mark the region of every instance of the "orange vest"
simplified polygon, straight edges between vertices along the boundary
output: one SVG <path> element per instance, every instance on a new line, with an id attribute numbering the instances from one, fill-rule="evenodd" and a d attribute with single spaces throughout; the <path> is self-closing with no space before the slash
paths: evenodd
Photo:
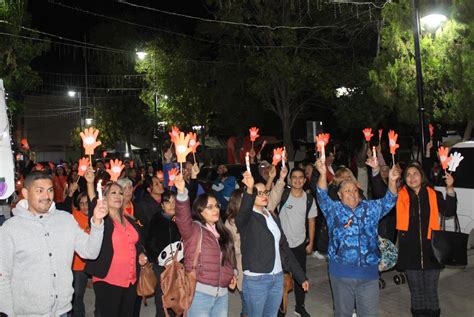
<path id="1" fill-rule="evenodd" d="M 407 231 L 409 227 L 409 219 L 410 203 L 410 199 L 408 191 L 405 186 L 399 191 L 396 206 L 396 227 L 398 230 Z M 428 229 L 427 239 L 431 240 L 431 234 L 432 230 L 440 230 L 439 217 L 439 213 L 437 199 L 435 190 L 429 187 L 426 187 L 428 194 L 430 210 L 429 222 Z"/>
<path id="2" fill-rule="evenodd" d="M 81 211 L 74 209 L 73 210 L 73 216 L 81 228 L 82 229 L 87 233 L 91 232 L 90 231 L 88 215 L 84 215 Z M 83 271 L 85 267 L 85 261 L 76 253 L 75 253 L 73 261 L 72 270 L 75 271 Z"/>

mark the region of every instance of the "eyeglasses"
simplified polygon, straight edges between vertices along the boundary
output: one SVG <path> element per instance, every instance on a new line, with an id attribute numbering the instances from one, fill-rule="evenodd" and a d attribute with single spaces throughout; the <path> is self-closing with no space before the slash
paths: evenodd
<path id="1" fill-rule="evenodd" d="M 266 191 L 259 191 L 257 192 L 257 196 L 268 196 L 270 192 L 269 190 L 264 190 Z"/>
<path id="2" fill-rule="evenodd" d="M 221 205 L 218 203 L 214 205 L 210 205 L 212 204 L 206 206 L 205 208 L 207 209 L 211 209 L 215 208 L 220 209 Z"/>

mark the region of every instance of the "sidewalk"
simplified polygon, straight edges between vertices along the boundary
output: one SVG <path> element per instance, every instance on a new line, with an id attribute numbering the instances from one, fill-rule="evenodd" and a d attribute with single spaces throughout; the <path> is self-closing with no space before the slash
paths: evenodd
<path id="1" fill-rule="evenodd" d="M 474 317 L 474 250 L 470 250 L 469 255 L 469 266 L 462 269 L 453 269 L 449 268 L 442 271 L 440 279 L 439 293 L 442 316 L 457 317 Z M 332 316 L 332 301 L 327 272 L 327 266 L 325 261 L 318 260 L 308 257 L 308 275 L 312 287 L 306 298 L 306 307 L 309 313 L 313 316 L 318 316 L 327 317 Z M 388 316 L 407 317 L 411 316 L 410 311 L 410 296 L 407 284 L 396 285 L 393 280 L 394 272 L 386 272 L 382 276 L 386 282 L 386 287 L 380 291 L 380 316 Z M 229 305 L 229 317 L 240 317 L 240 298 L 238 294 L 231 294 Z M 87 317 L 93 317 L 94 301 L 94 295 L 92 289 L 87 289 L 85 298 Z M 143 305 L 140 316 L 145 317 L 152 317 L 155 313 L 155 309 L 153 299 L 149 299 L 147 308 Z M 294 296 L 291 292 L 289 296 L 288 316 L 294 316 Z"/>

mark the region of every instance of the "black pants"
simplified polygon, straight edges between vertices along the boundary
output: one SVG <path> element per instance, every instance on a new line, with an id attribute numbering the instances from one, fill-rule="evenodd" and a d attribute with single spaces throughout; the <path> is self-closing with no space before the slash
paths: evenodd
<path id="1" fill-rule="evenodd" d="M 406 274 L 411 295 L 411 306 L 412 312 L 429 310 L 427 311 L 439 311 L 438 286 L 440 270 L 406 270 L 405 274 Z"/>
<path id="2" fill-rule="evenodd" d="M 153 270 L 155 271 L 157 283 L 156 282 L 155 295 L 156 317 L 163 317 L 165 316 L 165 312 L 163 310 L 163 301 L 161 297 L 164 294 L 161 290 L 161 274 L 166 269 L 156 263 L 153 263 Z M 175 316 L 174 312 L 170 309 L 168 309 L 168 314 L 171 316 Z"/>
<path id="3" fill-rule="evenodd" d="M 135 303 L 137 296 L 137 283 L 131 285 L 127 288 L 117 286 L 102 282 L 96 282 L 94 285 L 94 289 L 97 301 L 97 304 L 100 311 L 100 315 L 106 317 L 129 317 L 133 316 Z"/>
<path id="4" fill-rule="evenodd" d="M 73 304 L 72 317 L 84 317 L 85 313 L 84 296 L 89 276 L 83 271 L 73 271 L 73 286 L 74 290 L 73 299 Z"/>
<path id="5" fill-rule="evenodd" d="M 296 247 L 291 249 L 296 259 L 305 273 L 306 273 L 306 256 L 307 258 L 306 249 L 306 244 L 305 242 L 300 245 Z M 295 295 L 296 307 L 300 307 L 304 306 L 305 300 L 305 293 L 302 287 L 298 283 L 294 278 L 294 291 Z"/>

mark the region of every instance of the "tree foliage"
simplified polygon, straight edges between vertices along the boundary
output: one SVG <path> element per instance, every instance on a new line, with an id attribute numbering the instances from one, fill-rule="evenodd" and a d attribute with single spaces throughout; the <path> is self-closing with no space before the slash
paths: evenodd
<path id="1" fill-rule="evenodd" d="M 5 21 L 0 24 L 0 32 L 11 34 L 9 35 L 0 35 L 0 78 L 3 79 L 6 90 L 10 93 L 9 104 L 10 109 L 14 111 L 20 108 L 24 92 L 35 87 L 41 83 L 41 79 L 37 73 L 33 71 L 30 65 L 33 59 L 49 48 L 48 42 L 36 42 L 20 37 L 24 35 L 29 37 L 38 38 L 34 32 L 22 32 L 21 26 L 25 26 L 29 25 L 29 17 L 26 12 L 27 0 L 6 0 L 0 2 L 0 20 Z"/>
<path id="2" fill-rule="evenodd" d="M 428 116 L 433 120 L 445 123 L 464 123 L 474 119 L 473 88 L 474 70 L 474 57 L 472 53 L 474 41 L 472 30 L 474 15 L 467 16 L 461 12 L 473 12 L 473 1 L 458 1 L 453 4 L 453 13 L 445 25 L 434 34 L 424 33 L 420 41 L 424 87 L 424 101 Z M 417 113 L 416 73 L 414 55 L 414 48 L 411 21 L 411 9 L 409 0 L 402 0 L 397 3 L 392 3 L 383 9 L 384 26 L 382 31 L 380 54 L 375 60 L 373 67 L 369 74 L 372 85 L 370 91 L 374 99 L 379 105 L 397 113 L 400 120 L 409 124 L 414 124 L 418 118 Z"/>

